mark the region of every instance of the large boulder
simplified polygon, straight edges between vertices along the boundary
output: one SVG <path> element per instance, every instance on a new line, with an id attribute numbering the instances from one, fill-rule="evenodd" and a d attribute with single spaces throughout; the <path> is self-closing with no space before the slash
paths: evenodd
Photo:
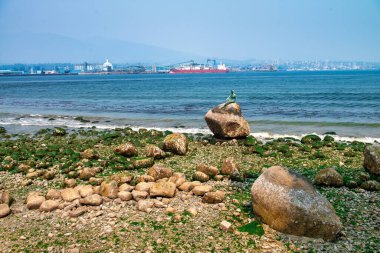
<path id="1" fill-rule="evenodd" d="M 380 175 L 380 145 L 373 145 L 371 146 L 367 146 L 364 151 L 364 161 L 363 166 L 371 173 L 375 175 Z"/>
<path id="2" fill-rule="evenodd" d="M 181 155 L 185 155 L 187 153 L 188 147 L 188 142 L 187 138 L 184 134 L 178 133 L 174 133 L 166 136 L 163 141 L 164 150 L 169 151 L 175 154 Z"/>
<path id="3" fill-rule="evenodd" d="M 207 112 L 205 116 L 206 123 L 215 136 L 219 138 L 240 138 L 248 136 L 250 133 L 250 128 L 248 123 L 242 115 L 241 110 L 239 104 L 235 103 L 231 103 L 226 105 L 224 103 L 215 107 Z"/>
<path id="4" fill-rule="evenodd" d="M 334 209 L 325 197 L 318 193 L 312 184 L 305 178 L 297 174 L 279 166 L 274 166 L 269 168 L 253 183 L 251 192 L 254 212 L 267 224 L 271 227 L 281 232 L 301 236 L 320 238 L 327 240 L 335 240 L 342 229 L 342 224 Z"/>

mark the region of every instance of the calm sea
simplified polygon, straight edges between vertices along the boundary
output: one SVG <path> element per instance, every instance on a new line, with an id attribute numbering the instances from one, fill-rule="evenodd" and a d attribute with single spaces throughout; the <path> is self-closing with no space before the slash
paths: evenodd
<path id="1" fill-rule="evenodd" d="M 186 132 L 208 132 L 204 116 L 209 109 L 225 101 L 231 89 L 235 90 L 244 115 L 249 122 L 253 133 L 264 135 L 299 135 L 310 133 L 336 132 L 338 136 L 380 138 L 380 71 L 357 71 L 325 72 L 296 72 L 201 74 L 173 75 L 165 74 L 140 75 L 42 76 L 0 77 L 0 124 L 10 131 L 28 131 L 33 128 L 60 125 L 65 125 L 69 127 L 94 126 L 102 128 L 125 126 L 164 128 L 174 128 Z M 77 116 L 82 116 L 91 122 L 83 123 L 73 119 Z"/>

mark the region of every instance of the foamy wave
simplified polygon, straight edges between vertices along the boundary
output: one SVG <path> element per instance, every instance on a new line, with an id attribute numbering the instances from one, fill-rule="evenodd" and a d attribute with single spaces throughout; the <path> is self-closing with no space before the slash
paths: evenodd
<path id="1" fill-rule="evenodd" d="M 77 120 L 72 116 L 43 115 L 35 114 L 30 114 L 28 115 L 24 115 L 20 117 L 6 117 L 0 118 L 0 125 L 28 126 L 39 127 L 50 127 L 65 126 L 72 129 L 85 128 L 91 128 L 94 126 L 98 129 L 110 129 L 130 127 L 134 130 L 138 130 L 142 128 L 158 130 L 159 131 L 168 131 L 193 134 L 201 133 L 199 134 L 212 134 L 208 128 L 187 128 L 167 127 L 158 120 L 158 122 L 154 122 L 154 120 L 149 121 L 150 126 L 144 126 L 144 121 L 140 124 L 125 124 L 128 122 L 133 122 L 133 120 L 125 119 L 111 119 L 107 118 L 87 117 L 93 122 L 82 122 Z M 279 134 L 268 132 L 258 132 L 250 134 L 261 141 L 266 141 L 273 139 L 288 137 L 294 138 L 299 140 L 307 134 Z M 345 136 L 333 135 L 336 141 L 348 142 L 357 141 L 368 143 L 380 143 L 380 138 L 368 137 L 361 137 Z M 317 135 L 323 139 L 325 135 L 314 133 L 307 133 Z"/>
<path id="2" fill-rule="evenodd" d="M 276 139 L 281 138 L 289 137 L 301 140 L 305 135 L 312 134 L 317 135 L 322 139 L 327 135 L 323 135 L 315 133 L 311 133 L 299 135 L 285 134 L 277 134 L 266 132 L 261 132 L 257 133 L 252 133 L 251 135 L 260 140 Z M 366 143 L 380 143 L 380 138 L 366 137 L 353 137 L 343 136 L 333 135 L 334 139 L 337 141 L 345 142 L 349 142 L 358 141 Z"/>

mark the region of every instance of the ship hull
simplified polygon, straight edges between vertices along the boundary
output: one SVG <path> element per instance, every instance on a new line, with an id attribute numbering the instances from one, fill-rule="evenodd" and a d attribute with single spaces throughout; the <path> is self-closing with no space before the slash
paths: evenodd
<path id="1" fill-rule="evenodd" d="M 228 70 L 212 69 L 194 70 L 186 70 L 176 69 L 172 69 L 168 72 L 171 74 L 185 74 L 202 73 L 224 73 L 228 72 Z"/>

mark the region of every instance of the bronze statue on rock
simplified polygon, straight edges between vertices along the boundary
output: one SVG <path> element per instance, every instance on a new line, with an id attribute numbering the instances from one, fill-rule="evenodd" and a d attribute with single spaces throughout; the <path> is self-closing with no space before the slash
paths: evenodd
<path id="1" fill-rule="evenodd" d="M 226 103 L 221 104 L 208 111 L 205 116 L 206 123 L 210 129 L 216 137 L 225 139 L 232 138 L 244 138 L 250 134 L 250 128 L 248 123 L 242 115 L 240 107 L 236 100 L 237 97 L 235 91 L 231 90 L 231 95 L 227 98 Z"/>

